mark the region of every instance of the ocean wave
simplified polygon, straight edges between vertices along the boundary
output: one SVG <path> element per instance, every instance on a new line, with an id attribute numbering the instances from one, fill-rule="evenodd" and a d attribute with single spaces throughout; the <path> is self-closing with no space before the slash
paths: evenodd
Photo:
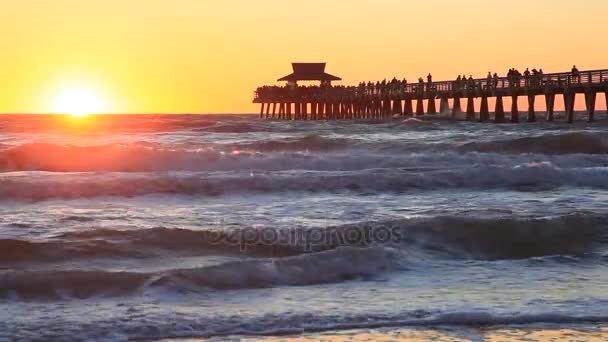
<path id="1" fill-rule="evenodd" d="M 595 133 L 578 133 L 566 133 L 560 134 L 518 138 L 510 140 L 486 142 L 472 142 L 461 146 L 460 149 L 464 151 L 511 153 L 562 154 L 608 154 L 608 138 L 605 134 Z"/>
<path id="2" fill-rule="evenodd" d="M 608 166 L 608 159 L 600 152 L 591 155 L 592 151 L 576 144 L 566 147 L 572 152 L 576 149 L 580 153 L 552 153 L 538 148 L 534 151 L 534 143 L 521 143 L 519 139 L 503 142 L 471 143 L 460 147 L 441 143 L 422 144 L 415 142 L 385 141 L 381 142 L 340 137 L 330 137 L 312 134 L 307 136 L 229 143 L 219 143 L 183 142 L 165 143 L 142 141 L 101 145 L 69 145 L 46 143 L 26 143 L 22 145 L 0 148 L 0 172 L 22 171 L 77 172 L 144 172 L 167 171 L 223 171 L 256 170 L 274 171 L 281 170 L 356 170 L 369 168 L 428 167 L 432 168 L 470 165 L 475 164 L 512 166 L 516 163 L 547 161 L 561 167 Z M 504 154 L 505 150 L 516 151 L 513 146 L 521 146 L 526 149 L 513 154 Z M 599 145 L 604 138 L 593 136 Z M 538 139 L 555 139 L 550 136 Z"/>
<path id="3" fill-rule="evenodd" d="M 404 233 L 410 243 L 423 248 L 459 257 L 488 260 L 519 259 L 558 255 L 568 255 L 583 256 L 592 254 L 596 248 L 608 245 L 608 219 L 604 216 L 593 214 L 573 214 L 551 218 L 532 218 L 528 219 L 514 218 L 499 218 L 485 219 L 461 217 L 442 217 L 420 222 L 411 223 Z"/>
<path id="4" fill-rule="evenodd" d="M 135 230 L 116 230 L 101 228 L 76 232 L 64 233 L 52 239 L 41 241 L 32 241 L 16 239 L 0 239 L 0 266 L 18 263 L 46 263 L 71 260 L 103 258 L 142 258 L 174 256 L 194 256 L 213 255 L 236 256 L 265 257 L 287 257 L 306 253 L 307 251 L 288 243 L 269 246 L 262 243 L 242 245 L 236 240 L 230 242 L 233 235 L 229 232 L 224 232 L 204 230 L 196 231 L 185 229 L 163 228 L 155 228 Z"/>
<path id="5" fill-rule="evenodd" d="M 255 124 L 242 122 L 235 122 L 233 123 L 221 123 L 214 125 L 210 125 L 206 127 L 194 128 L 193 131 L 201 132 L 220 133 L 241 133 L 260 132 L 273 131 L 272 127 L 267 125 L 263 122 Z"/>
<path id="6" fill-rule="evenodd" d="M 355 142 L 349 139 L 324 137 L 322 136 L 313 134 L 297 138 L 288 138 L 276 140 L 266 140 L 247 143 L 236 144 L 231 147 L 237 150 L 269 152 L 286 151 L 306 151 L 325 152 L 348 148 L 353 146 Z"/>
<path id="7" fill-rule="evenodd" d="M 167 144 L 144 142 L 136 142 L 89 146 L 64 145 L 45 143 L 29 143 L 0 149 L 0 171 L 6 172 L 15 171 L 84 172 L 146 172 L 179 170 L 202 171 L 252 169 L 273 170 L 295 168 L 313 168 L 317 166 L 338 168 L 342 167 L 340 163 L 331 163 L 331 159 L 321 156 L 316 160 L 310 156 L 297 152 L 326 152 L 339 150 L 347 146 L 347 140 L 327 138 L 315 135 L 310 135 L 306 137 L 226 144 Z M 364 165 L 366 158 L 361 162 L 356 163 L 356 158 L 350 156 L 342 163 L 344 167 Z M 372 158 L 377 161 L 383 159 L 378 156 Z"/>
<path id="8" fill-rule="evenodd" d="M 49 262 L 90 258 L 113 258 L 120 257 L 139 258 L 152 255 L 149 251 L 128 249 L 116 243 L 108 241 L 90 239 L 86 241 L 31 241 L 15 239 L 0 239 L 0 266 L 13 263 L 32 262 Z"/>
<path id="9" fill-rule="evenodd" d="M 23 175 L 2 177 L 0 184 L 0 200 L 31 200 L 35 201 L 57 198 L 67 199 L 106 196 L 128 197 L 153 194 L 216 195 L 235 193 L 272 193 L 292 191 L 311 192 L 403 192 L 425 190 L 464 188 L 475 189 L 509 189 L 525 191 L 540 191 L 554 189 L 565 186 L 608 189 L 608 167 L 578 168 L 562 168 L 546 163 L 528 163 L 509 167 L 503 166 L 474 166 L 446 169 L 369 169 L 358 171 L 336 171 L 330 172 L 310 171 L 211 173 L 125 173 L 45 174 Z"/>
<path id="10" fill-rule="evenodd" d="M 19 271 L 0 274 L 0 298 L 9 299 L 13 298 L 34 300 L 43 299 L 83 298 L 130 295 L 151 290 L 183 292 L 196 292 L 208 290 L 249 289 L 279 286 L 300 286 L 347 281 L 359 278 L 370 278 L 393 267 L 398 267 L 393 256 L 394 252 L 384 248 L 361 248 L 343 247 L 334 250 L 282 258 L 243 260 L 193 269 L 182 269 L 153 273 L 118 272 L 98 271 Z"/>
<path id="11" fill-rule="evenodd" d="M 311 250 L 320 250 L 342 246 L 374 246 L 379 244 L 386 245 L 411 253 L 423 251 L 426 256 L 447 259 L 459 258 L 463 259 L 500 260 L 524 259 L 548 256 L 591 256 L 598 249 L 608 245 L 608 219 L 603 215 L 579 213 L 549 218 L 480 218 L 449 216 L 376 221 L 342 225 L 333 227 L 309 229 L 294 235 L 301 238 L 295 243 L 300 249 Z M 251 240 L 252 231 L 241 234 Z M 565 259 L 552 259 L 559 263 Z M 566 262 L 572 262 L 571 258 L 565 258 Z"/>
<path id="12" fill-rule="evenodd" d="M 156 228 L 133 230 L 94 229 L 76 232 L 63 233 L 49 241 L 40 242 L 6 239 L 0 241 L 0 261 L 6 265 L 16 262 L 30 262 L 41 263 L 65 260 L 100 258 L 131 258 L 216 255 L 252 258 L 270 258 L 281 259 L 337 250 L 342 247 L 367 248 L 381 246 L 393 248 L 418 256 L 431 257 L 440 260 L 468 259 L 485 260 L 528 259 L 532 262 L 571 263 L 597 260 L 597 252 L 608 246 L 608 218 L 592 213 L 579 213 L 551 218 L 480 218 L 449 216 L 426 218 L 398 219 L 365 222 L 326 227 L 314 227 L 291 229 L 276 229 L 268 227 L 237 228 L 199 231 L 182 229 Z"/>
<path id="13" fill-rule="evenodd" d="M 14 332 L 11 337 L 28 336 L 27 340 L 43 341 L 54 340 L 70 341 L 93 340 L 156 340 L 172 338 L 213 338 L 218 339 L 230 337 L 241 339 L 245 336 L 278 336 L 320 333 L 330 331 L 346 331 L 389 328 L 426 328 L 447 327 L 456 328 L 454 335 L 467 334 L 457 328 L 474 328 L 500 326 L 529 326 L 554 328 L 556 324 L 567 326 L 586 324 L 604 324 L 608 322 L 608 315 L 600 314 L 577 315 L 564 312 L 538 312 L 526 314 L 518 313 L 496 313 L 481 310 L 432 312 L 421 310 L 414 310 L 397 314 L 360 314 L 344 315 L 302 314 L 268 314 L 252 318 L 215 316 L 194 318 L 177 312 L 169 314 L 148 314 L 145 318 L 138 314 L 120 316 L 115 319 L 100 319 L 76 324 L 51 318 L 21 325 L 18 330 L 0 321 L 1 331 Z"/>

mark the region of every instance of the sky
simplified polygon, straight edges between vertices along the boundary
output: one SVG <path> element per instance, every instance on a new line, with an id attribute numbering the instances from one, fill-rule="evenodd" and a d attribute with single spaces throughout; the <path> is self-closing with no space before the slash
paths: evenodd
<path id="1" fill-rule="evenodd" d="M 370 1 L 351 0 L 0 0 L 0 75 L 2 82 L 0 93 L 0 113 L 48 113 L 54 111 L 58 98 L 66 98 L 67 89 L 83 90 L 96 99 L 106 113 L 233 113 L 255 112 L 260 110 L 251 103 L 254 89 L 259 85 L 276 83 L 276 79 L 291 72 L 290 62 L 328 62 L 327 71 L 343 78 L 342 84 L 354 84 L 360 81 L 397 77 L 412 81 L 431 72 L 436 80 L 453 79 L 460 73 L 484 78 L 488 71 L 504 74 L 508 68 L 542 68 L 546 72 L 568 71 L 574 63 L 582 70 L 608 68 L 607 19 L 608 1 L 604 0 L 380 0 Z"/>

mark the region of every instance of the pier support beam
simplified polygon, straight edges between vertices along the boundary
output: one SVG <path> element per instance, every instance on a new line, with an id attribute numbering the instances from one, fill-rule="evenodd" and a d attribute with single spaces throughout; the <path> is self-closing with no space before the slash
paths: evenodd
<path id="1" fill-rule="evenodd" d="M 607 115 L 608 113 L 608 90 L 605 90 L 604 95 L 605 93 L 605 99 L 607 111 Z"/>
<path id="2" fill-rule="evenodd" d="M 416 112 L 416 116 L 420 116 L 424 115 L 424 109 L 423 98 L 421 97 L 417 99 Z"/>
<path id="3" fill-rule="evenodd" d="M 449 105 L 448 98 L 446 97 L 442 97 L 440 100 L 440 113 L 443 114 L 448 113 L 449 109 Z"/>
<path id="4" fill-rule="evenodd" d="M 287 104 L 286 102 L 286 118 L 287 120 L 291 120 L 292 118 L 291 113 L 291 109 L 292 105 L 289 101 Z"/>
<path id="5" fill-rule="evenodd" d="M 554 120 L 554 111 L 555 97 L 555 93 L 550 92 L 552 93 L 547 93 L 545 94 L 546 108 L 546 121 L 549 122 L 553 122 Z"/>
<path id="6" fill-rule="evenodd" d="M 284 103 L 279 103 L 278 118 L 279 119 L 283 119 L 283 118 L 285 111 Z"/>
<path id="7" fill-rule="evenodd" d="M 573 123 L 574 119 L 574 114 L 575 96 L 576 94 L 571 90 L 566 90 L 564 93 L 564 100 L 566 112 L 567 120 L 568 123 Z"/>
<path id="8" fill-rule="evenodd" d="M 300 120 L 301 118 L 301 103 L 295 103 L 295 120 Z"/>
<path id="9" fill-rule="evenodd" d="M 528 109 L 527 122 L 531 123 L 532 122 L 536 122 L 535 109 L 535 100 L 536 96 L 533 94 L 529 94 L 528 97 Z"/>
<path id="10" fill-rule="evenodd" d="M 502 96 L 497 96 L 496 99 L 495 109 L 494 120 L 495 123 L 503 123 L 505 120 L 505 114 L 504 109 L 503 100 Z"/>
<path id="11" fill-rule="evenodd" d="M 432 96 L 428 99 L 427 114 L 435 114 L 437 113 L 436 108 L 435 100 L 434 96 Z"/>
<path id="12" fill-rule="evenodd" d="M 411 116 L 413 111 L 412 99 L 409 97 L 408 96 L 405 100 L 404 107 L 404 115 L 407 116 Z"/>
<path id="13" fill-rule="evenodd" d="M 468 98 L 467 105 L 466 120 L 470 121 L 474 121 L 475 119 L 475 115 L 474 100 L 473 96 L 469 96 Z"/>
<path id="14" fill-rule="evenodd" d="M 308 120 L 308 103 L 306 102 L 302 103 L 301 104 L 301 110 L 302 120 Z"/>
<path id="15" fill-rule="evenodd" d="M 265 103 L 261 103 L 260 116 L 260 118 L 263 118 L 264 116 Z"/>
<path id="16" fill-rule="evenodd" d="M 518 97 L 517 95 L 513 95 L 512 97 L 511 116 L 511 122 L 514 123 L 519 123 L 519 118 L 518 101 Z"/>
<path id="17" fill-rule="evenodd" d="M 276 115 L 276 112 L 277 104 L 275 101 L 272 106 L 272 118 L 274 119 Z"/>
<path id="18" fill-rule="evenodd" d="M 403 107 L 401 99 L 397 100 L 395 100 L 396 106 L 396 113 L 402 115 L 404 111 L 403 112 Z"/>
<path id="19" fill-rule="evenodd" d="M 483 95 L 481 100 L 480 111 L 480 121 L 483 122 L 488 121 L 489 119 L 489 114 L 488 99 L 486 95 Z"/>
<path id="20" fill-rule="evenodd" d="M 587 113 L 589 123 L 590 122 L 594 121 L 594 117 L 596 100 L 596 95 L 595 91 L 591 90 L 587 90 L 585 94 L 585 98 Z"/>
<path id="21" fill-rule="evenodd" d="M 456 116 L 458 114 L 462 113 L 461 105 L 461 101 L 460 97 L 456 96 L 455 96 L 453 101 L 452 114 L 452 116 L 453 120 Z"/>

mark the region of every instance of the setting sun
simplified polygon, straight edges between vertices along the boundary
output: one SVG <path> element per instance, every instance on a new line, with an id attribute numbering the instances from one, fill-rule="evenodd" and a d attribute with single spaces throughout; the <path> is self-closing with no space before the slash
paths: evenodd
<path id="1" fill-rule="evenodd" d="M 90 114 L 95 114 L 104 113 L 106 109 L 101 97 L 97 93 L 90 89 L 75 87 L 73 88 L 68 88 L 64 89 L 55 97 L 53 107 L 53 112 L 61 114 L 68 114 L 74 116 L 84 116 Z"/>

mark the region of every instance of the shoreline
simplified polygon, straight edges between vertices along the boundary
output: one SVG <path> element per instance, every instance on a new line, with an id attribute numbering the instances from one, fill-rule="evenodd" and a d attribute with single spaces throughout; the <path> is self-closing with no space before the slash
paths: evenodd
<path id="1" fill-rule="evenodd" d="M 434 341 L 443 342 L 467 342 L 480 341 L 497 342 L 501 341 L 522 342 L 536 341 L 551 342 L 581 341 L 596 342 L 608 341 L 608 325 L 603 324 L 599 325 L 589 324 L 565 327 L 551 326 L 504 326 L 482 327 L 461 327 L 439 326 L 434 328 L 426 327 L 365 329 L 295 334 L 276 336 L 222 336 L 206 338 L 190 338 L 162 339 L 157 342 L 185 342 L 218 341 L 276 342 L 311 342 L 316 341 L 339 342 L 367 342 L 371 341 L 412 342 Z"/>

